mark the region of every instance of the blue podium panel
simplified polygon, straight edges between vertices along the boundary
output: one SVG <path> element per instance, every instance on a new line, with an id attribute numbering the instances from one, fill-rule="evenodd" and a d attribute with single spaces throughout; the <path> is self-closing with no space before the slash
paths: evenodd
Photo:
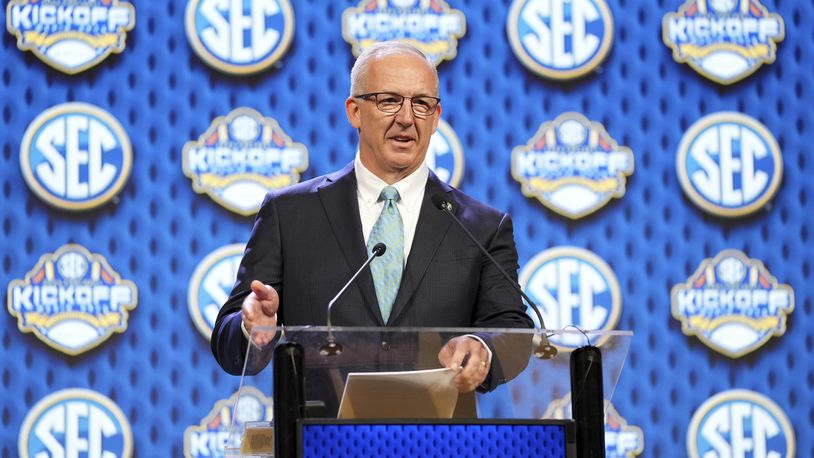
<path id="1" fill-rule="evenodd" d="M 358 420 L 350 421 L 328 420 L 302 420 L 298 433 L 302 458 L 331 457 L 335 458 L 369 456 L 398 458 L 417 457 L 488 457 L 492 458 L 511 457 L 569 458 L 575 457 L 575 443 L 574 424 L 571 420 L 511 421 L 481 420 L 466 420 L 454 422 L 434 420 L 402 422 L 392 421 Z"/>

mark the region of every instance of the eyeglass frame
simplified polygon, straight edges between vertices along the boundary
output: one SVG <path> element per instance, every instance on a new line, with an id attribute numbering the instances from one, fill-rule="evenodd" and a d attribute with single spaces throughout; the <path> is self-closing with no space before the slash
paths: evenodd
<path id="1" fill-rule="evenodd" d="M 441 99 L 437 97 L 426 95 L 408 96 L 404 96 L 397 93 L 384 91 L 385 92 L 374 92 L 357 95 L 352 97 L 364 100 L 368 100 L 372 97 L 374 98 L 374 102 L 378 110 L 384 113 L 392 115 L 398 113 L 403 107 L 404 102 L 406 99 L 410 99 L 410 103 L 411 111 L 414 116 L 422 118 L 429 117 L 437 112 L 437 108 L 441 101 Z M 395 111 L 385 111 L 379 106 L 379 102 L 375 98 L 380 95 L 388 95 L 402 98 L 401 101 Z M 423 98 L 435 100 L 435 105 L 430 112 L 425 114 L 417 113 L 412 100 L 416 98 Z"/>

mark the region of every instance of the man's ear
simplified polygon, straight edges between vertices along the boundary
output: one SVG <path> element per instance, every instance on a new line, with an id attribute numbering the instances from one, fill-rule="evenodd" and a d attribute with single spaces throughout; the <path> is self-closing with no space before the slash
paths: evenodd
<path id="1" fill-rule="evenodd" d="M 351 126 L 355 128 L 355 129 L 359 129 L 361 124 L 360 117 L 360 107 L 358 102 L 359 101 L 352 97 L 350 97 L 345 100 L 346 115 Z"/>
<path id="2" fill-rule="evenodd" d="M 438 103 L 436 110 L 436 115 L 434 116 L 433 125 L 433 133 L 437 132 L 436 131 L 441 117 L 442 109 L 440 102 Z"/>

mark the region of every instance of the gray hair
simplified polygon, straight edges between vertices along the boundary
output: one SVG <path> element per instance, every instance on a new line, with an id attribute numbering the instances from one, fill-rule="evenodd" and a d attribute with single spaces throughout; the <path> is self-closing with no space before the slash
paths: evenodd
<path id="1" fill-rule="evenodd" d="M 421 50 L 407 43 L 396 41 L 377 42 L 363 50 L 356 60 L 350 72 L 350 96 L 359 95 L 361 90 L 362 80 L 371 61 L 384 56 L 406 54 L 411 54 L 419 57 L 425 60 L 432 69 L 435 75 L 436 85 L 435 89 L 437 95 L 438 89 L 438 74 L 435 66 Z"/>

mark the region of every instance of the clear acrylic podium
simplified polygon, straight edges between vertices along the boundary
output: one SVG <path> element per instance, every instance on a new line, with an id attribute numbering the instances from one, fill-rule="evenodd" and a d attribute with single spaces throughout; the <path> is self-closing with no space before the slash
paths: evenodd
<path id="1" fill-rule="evenodd" d="M 506 438 L 519 428 L 526 443 L 511 437 L 511 447 L 521 447 L 515 456 L 604 456 L 604 415 L 622 370 L 632 338 L 631 331 L 536 330 L 530 329 L 305 327 L 255 328 L 246 351 L 245 363 L 226 447 L 226 457 L 272 457 L 275 445 L 279 456 L 341 456 L 333 441 L 360 433 L 369 441 L 384 440 L 362 455 L 379 456 L 383 447 L 417 447 L 418 451 L 392 456 L 423 456 L 417 439 L 397 439 L 408 424 L 409 433 L 446 435 L 440 443 L 448 443 L 450 434 L 462 443 L 454 447 L 466 447 L 474 440 L 483 446 L 489 437 Z M 411 374 L 442 368 L 438 354 L 447 341 L 461 335 L 474 335 L 484 340 L 493 352 L 487 381 L 475 392 L 458 395 L 452 415 L 445 406 L 441 417 L 418 408 L 420 403 L 429 404 L 432 412 L 434 385 L 429 390 L 430 396 L 406 399 L 382 397 L 381 389 L 360 384 L 343 401 L 349 374 L 378 375 L 382 373 Z M 543 334 L 558 351 L 553 358 L 540 359 L 535 354 Z M 354 418 L 338 418 L 340 404 L 351 405 L 351 401 L 365 405 Z M 489 456 L 488 449 L 483 455 L 446 453 L 434 448 L 436 456 Z M 388 393 L 399 392 L 401 380 L 398 376 L 395 384 L 386 385 Z M 268 410 L 270 403 L 275 417 L 269 420 L 257 414 Z M 597 443 L 602 442 L 602 454 L 585 452 L 586 447 L 598 450 Z M 552 446 L 560 451 L 549 453 L 542 449 Z M 559 444 L 543 444 L 539 441 L 563 441 Z M 424 413 L 417 417 L 413 407 Z"/>

